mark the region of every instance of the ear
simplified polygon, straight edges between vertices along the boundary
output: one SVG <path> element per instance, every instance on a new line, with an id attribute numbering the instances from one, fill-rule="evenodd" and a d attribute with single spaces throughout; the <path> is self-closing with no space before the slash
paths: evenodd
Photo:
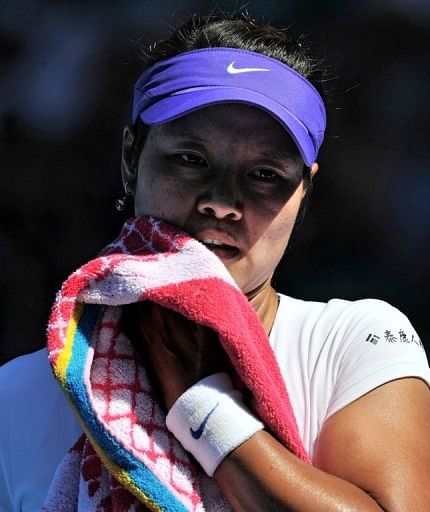
<path id="1" fill-rule="evenodd" d="M 319 168 L 319 164 L 316 162 L 314 162 L 311 166 L 310 170 L 311 176 L 312 179 L 317 172 L 318 172 Z"/>
<path id="2" fill-rule="evenodd" d="M 310 170 L 310 176 L 311 180 L 318 171 L 319 170 L 319 166 L 317 162 L 315 162 L 311 165 Z M 308 191 L 308 187 L 305 185 L 303 189 L 302 195 L 302 199 L 307 195 Z"/>
<path id="3" fill-rule="evenodd" d="M 133 146 L 133 142 L 136 136 L 134 128 L 130 125 L 126 125 L 123 131 L 123 139 L 122 152 L 121 167 L 122 179 L 124 187 L 134 196 L 136 187 L 137 177 L 137 168 L 133 168 L 133 157 L 134 155 L 132 150 Z"/>

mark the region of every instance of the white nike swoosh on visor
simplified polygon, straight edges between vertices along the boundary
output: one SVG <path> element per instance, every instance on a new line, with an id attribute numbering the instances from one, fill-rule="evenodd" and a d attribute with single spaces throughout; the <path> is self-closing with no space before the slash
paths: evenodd
<path id="1" fill-rule="evenodd" d="M 234 67 L 235 61 L 232 61 L 227 68 L 228 73 L 233 74 L 243 73 L 250 72 L 269 71 L 271 70 L 264 68 L 236 68 Z"/>

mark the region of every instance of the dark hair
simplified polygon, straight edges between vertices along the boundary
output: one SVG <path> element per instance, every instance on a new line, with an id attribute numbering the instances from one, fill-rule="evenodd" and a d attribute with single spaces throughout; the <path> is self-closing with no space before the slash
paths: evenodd
<path id="1" fill-rule="evenodd" d="M 192 50 L 211 47 L 223 47 L 236 48 L 260 53 L 278 60 L 294 69 L 311 82 L 325 101 L 325 95 L 323 87 L 324 73 L 320 65 L 320 61 L 312 58 L 302 35 L 298 37 L 291 35 L 287 29 L 277 29 L 265 23 L 254 20 L 246 13 L 225 16 L 214 15 L 204 16 L 195 16 L 174 31 L 170 37 L 145 48 L 141 48 L 144 63 L 143 70 L 164 59 Z M 145 141 L 148 129 L 139 119 L 135 125 L 136 133 L 133 145 L 133 156 L 132 165 L 136 168 L 141 149 Z M 296 224 L 302 221 L 312 187 L 310 169 L 305 166 L 303 176 L 307 189 L 307 193 L 299 211 Z"/>

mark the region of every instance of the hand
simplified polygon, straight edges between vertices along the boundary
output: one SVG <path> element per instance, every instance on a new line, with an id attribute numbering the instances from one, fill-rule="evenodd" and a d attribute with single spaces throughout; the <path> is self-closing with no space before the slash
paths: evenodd
<path id="1" fill-rule="evenodd" d="M 146 301 L 138 304 L 138 348 L 144 359 L 145 367 L 162 395 L 168 410 L 172 406 L 176 399 L 190 387 L 201 379 L 214 373 L 228 370 L 231 366 L 225 353 L 219 343 L 217 334 L 211 329 L 197 324 L 187 319 L 181 315 L 151 302 Z"/>

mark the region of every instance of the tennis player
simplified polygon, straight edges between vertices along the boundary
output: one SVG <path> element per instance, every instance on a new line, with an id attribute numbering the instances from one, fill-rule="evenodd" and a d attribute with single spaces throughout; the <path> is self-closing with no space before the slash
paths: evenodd
<path id="1" fill-rule="evenodd" d="M 150 362 L 149 371 L 168 411 L 168 426 L 180 442 L 187 419 L 182 404 L 186 401 L 202 412 L 199 427 L 192 430 L 197 437 L 205 436 L 208 450 L 193 454 L 202 467 L 212 467 L 210 474 L 236 512 L 265 511 L 349 511 L 428 512 L 430 508 L 430 371 L 420 338 L 405 315 L 387 303 L 373 299 L 350 301 L 334 298 L 325 303 L 308 301 L 278 293 L 272 285 L 272 276 L 285 251 L 297 220 L 301 217 L 318 167 L 318 153 L 327 123 L 321 72 L 305 48 L 284 31 L 241 17 L 195 18 L 174 32 L 171 37 L 148 50 L 144 69 L 135 86 L 132 123 L 124 129 L 122 164 L 123 182 L 137 216 L 152 215 L 183 228 L 220 258 L 257 313 L 268 336 L 289 392 L 301 439 L 314 464 L 305 464 L 266 431 L 241 383 L 226 380 L 230 365 L 212 332 L 158 306 L 148 304 L 126 310 L 124 318 L 134 345 Z M 0 374 L 3 419 L 0 424 L 0 511 L 38 511 L 57 465 L 81 430 L 51 375 L 44 350 L 9 363 Z M 245 412 L 232 415 L 229 425 L 220 420 L 223 397 L 239 392 Z M 212 443 L 218 448 L 240 428 L 247 432 L 234 446 L 228 445 L 215 465 L 211 459 Z M 205 409 L 211 398 L 203 393 L 207 381 L 219 395 L 219 405 Z"/>

